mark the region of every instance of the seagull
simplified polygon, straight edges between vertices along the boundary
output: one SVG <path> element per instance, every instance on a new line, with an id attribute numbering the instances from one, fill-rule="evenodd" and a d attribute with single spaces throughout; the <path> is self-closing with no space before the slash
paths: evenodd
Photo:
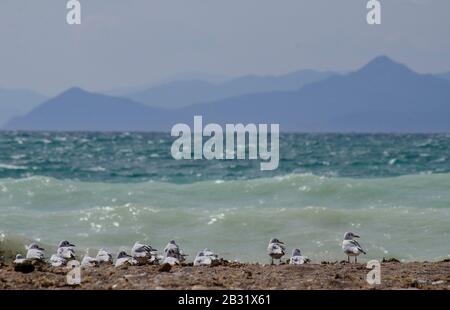
<path id="1" fill-rule="evenodd" d="M 75 257 L 75 252 L 74 247 L 76 246 L 67 241 L 61 241 L 58 246 L 57 251 L 57 256 L 61 257 L 65 259 L 74 259 Z"/>
<path id="2" fill-rule="evenodd" d="M 206 254 L 202 251 L 200 251 L 197 255 L 195 259 L 194 260 L 194 266 L 208 266 L 212 264 L 212 260 L 211 257 L 204 255 Z"/>
<path id="3" fill-rule="evenodd" d="M 72 248 L 76 246 L 75 245 L 70 243 L 69 241 L 61 241 L 58 246 L 59 247 L 68 247 Z"/>
<path id="4" fill-rule="evenodd" d="M 171 240 L 166 246 L 164 249 L 164 254 L 166 259 L 167 255 L 167 254 L 170 250 L 171 254 L 171 258 L 172 257 L 176 258 L 179 262 L 183 262 L 185 261 L 185 257 L 188 256 L 188 255 L 184 253 L 182 249 L 176 244 L 175 240 Z"/>
<path id="5" fill-rule="evenodd" d="M 96 257 L 96 261 L 100 264 L 104 263 L 108 263 L 112 264 L 113 263 L 113 259 L 112 255 L 108 252 L 102 249 L 101 248 L 98 252 Z"/>
<path id="6" fill-rule="evenodd" d="M 344 239 L 342 243 L 342 248 L 345 253 L 348 257 L 348 261 L 350 264 L 350 256 L 354 256 L 355 258 L 355 263 L 357 263 L 357 256 L 361 254 L 362 253 L 366 254 L 366 253 L 360 245 L 354 238 L 359 238 L 359 236 L 351 232 L 347 232 L 344 236 Z"/>
<path id="7" fill-rule="evenodd" d="M 17 254 L 14 261 L 13 260 L 13 264 L 18 265 L 24 264 L 27 260 L 23 255 L 19 254 Z"/>
<path id="8" fill-rule="evenodd" d="M 178 249 L 174 248 L 169 248 L 165 254 L 165 256 L 163 262 L 163 264 L 168 264 L 172 266 L 179 265 L 180 265 L 180 255 Z"/>
<path id="9" fill-rule="evenodd" d="M 167 253 L 169 249 L 173 248 L 176 247 L 174 248 L 178 248 L 180 247 L 176 244 L 175 240 L 171 240 L 166 246 L 163 251 L 165 252 L 163 253 Z"/>
<path id="10" fill-rule="evenodd" d="M 133 259 L 133 257 L 129 255 L 124 251 L 121 251 L 118 255 L 116 260 L 115 267 L 120 267 L 125 265 L 129 266 L 134 264 Z"/>
<path id="11" fill-rule="evenodd" d="M 271 258 L 271 262 L 272 266 L 274 263 L 274 259 L 278 259 L 281 263 L 281 259 L 285 254 L 285 247 L 284 243 L 279 240 L 275 238 L 272 238 L 269 243 L 267 250 L 268 254 Z"/>
<path id="12" fill-rule="evenodd" d="M 59 267 L 64 266 L 67 264 L 67 260 L 64 258 L 56 254 L 53 254 L 50 259 L 50 262 L 51 266 L 55 267 Z"/>
<path id="13" fill-rule="evenodd" d="M 98 263 L 96 259 L 92 257 L 89 256 L 89 250 L 86 250 L 86 253 L 83 258 L 81 262 L 81 267 L 94 267 L 98 266 Z"/>
<path id="14" fill-rule="evenodd" d="M 34 243 L 33 243 L 28 246 L 27 247 L 27 251 L 26 258 L 29 259 L 33 260 L 42 261 L 44 260 L 44 249 L 38 246 L 38 244 Z"/>
<path id="15" fill-rule="evenodd" d="M 209 257 L 213 260 L 214 260 L 218 259 L 218 255 L 214 253 L 214 252 L 207 248 L 206 248 L 202 251 L 204 255 Z"/>
<path id="16" fill-rule="evenodd" d="M 133 247 L 131 251 L 131 254 L 134 260 L 135 260 L 140 264 L 145 264 L 149 262 L 152 258 L 157 250 L 151 247 L 151 245 L 145 245 L 138 242 L 136 242 Z"/>
<path id="17" fill-rule="evenodd" d="M 204 249 L 204 250 L 199 252 L 196 257 L 194 261 L 194 266 L 208 266 L 212 264 L 212 262 L 218 259 L 218 257 L 215 253 L 208 249 Z"/>
<path id="18" fill-rule="evenodd" d="M 290 259 L 289 264 L 294 265 L 301 265 L 306 263 L 310 260 L 309 259 L 301 255 L 301 251 L 299 249 L 295 249 L 292 251 L 292 255 Z"/>
<path id="19" fill-rule="evenodd" d="M 56 267 L 65 266 L 69 260 L 75 259 L 75 252 L 73 248 L 76 246 L 67 241 L 61 241 L 58 245 L 57 249 L 57 253 L 51 256 L 50 260 L 50 264 L 54 267 Z"/>

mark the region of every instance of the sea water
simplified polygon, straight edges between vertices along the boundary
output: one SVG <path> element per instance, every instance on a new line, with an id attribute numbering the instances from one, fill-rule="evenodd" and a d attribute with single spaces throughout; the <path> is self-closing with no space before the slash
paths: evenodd
<path id="1" fill-rule="evenodd" d="M 123 249 L 128 250 L 136 240 L 148 243 L 160 250 L 171 239 L 176 239 L 191 256 L 206 246 L 231 260 L 269 262 L 265 249 L 270 238 L 276 237 L 286 242 L 289 249 L 298 248 L 314 261 L 346 259 L 339 245 L 345 231 L 353 231 L 361 236 L 361 242 L 368 252 L 364 259 L 394 257 L 404 260 L 437 260 L 450 257 L 450 135 L 286 134 L 280 135 L 280 165 L 276 171 L 261 171 L 256 161 L 236 160 L 219 161 L 197 160 L 175 161 L 169 152 L 174 138 L 161 133 L 0 133 L 0 250 L 6 255 L 23 249 L 23 243 L 33 240 L 53 246 L 62 239 L 68 239 L 80 248 L 107 248 L 114 252 Z"/>

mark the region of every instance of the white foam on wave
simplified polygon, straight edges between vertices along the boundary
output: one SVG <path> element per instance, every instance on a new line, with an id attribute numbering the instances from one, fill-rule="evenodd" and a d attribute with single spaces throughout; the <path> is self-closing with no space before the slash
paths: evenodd
<path id="1" fill-rule="evenodd" d="M 4 164 L 0 163 L 0 169 L 9 170 L 25 170 L 29 168 L 25 166 L 20 166 L 9 164 Z"/>

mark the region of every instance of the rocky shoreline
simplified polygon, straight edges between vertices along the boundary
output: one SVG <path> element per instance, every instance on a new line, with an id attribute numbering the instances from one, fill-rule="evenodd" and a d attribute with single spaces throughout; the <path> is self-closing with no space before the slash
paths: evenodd
<path id="1" fill-rule="evenodd" d="M 335 289 L 367 290 L 372 289 L 419 289 L 446 290 L 450 289 L 450 261 L 434 262 L 414 262 L 402 263 L 393 261 L 381 263 L 381 285 L 371 285 L 366 282 L 366 276 L 369 271 L 364 264 L 350 264 L 346 262 L 323 262 L 319 264 L 307 264 L 298 266 L 288 265 L 275 265 L 245 264 L 230 262 L 224 262 L 216 266 L 204 267 L 195 267 L 188 265 L 171 267 L 167 266 L 130 266 L 122 268 L 116 268 L 111 265 L 82 269 L 81 274 L 82 284 L 73 286 L 68 285 L 66 281 L 67 269 L 50 267 L 46 265 L 37 265 L 34 271 L 27 273 L 15 271 L 13 265 L 5 265 L 0 268 L 0 289 L 17 289 L 21 290 L 38 289 L 97 289 L 101 290 L 168 289 L 180 290 L 219 289 L 242 289 L 255 290 L 278 289 L 282 290 Z"/>

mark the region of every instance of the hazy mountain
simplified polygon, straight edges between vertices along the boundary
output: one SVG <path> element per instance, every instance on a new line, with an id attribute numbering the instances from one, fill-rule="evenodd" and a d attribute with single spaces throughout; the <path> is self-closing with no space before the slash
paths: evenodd
<path id="1" fill-rule="evenodd" d="M 9 130 L 19 130 L 74 131 L 80 130 L 93 131 L 111 131 L 156 130 L 163 128 L 166 129 L 165 124 L 167 124 L 166 113 L 164 110 L 150 107 L 134 102 L 130 99 L 108 96 L 87 92 L 79 88 L 72 88 L 56 97 L 45 102 L 24 116 L 15 118 L 8 122 L 5 128 Z"/>
<path id="2" fill-rule="evenodd" d="M 296 91 L 281 91 L 251 94 L 231 97 L 210 103 L 201 103 L 171 111 L 147 106 L 127 99 L 94 94 L 77 89 L 72 89 L 44 103 L 26 115 L 11 121 L 5 128 L 12 129 L 55 130 L 97 130 L 108 131 L 133 130 L 142 131 L 147 130 L 170 131 L 172 125 L 179 122 L 192 123 L 193 115 L 202 115 L 205 123 L 279 123 L 282 131 L 337 132 L 450 132 L 450 81 L 430 75 L 413 72 L 407 67 L 383 56 L 375 59 L 359 70 L 345 75 L 335 75 L 315 83 L 308 84 Z M 205 82 L 195 82 L 200 86 Z"/>
<path id="3" fill-rule="evenodd" d="M 196 103 L 210 102 L 234 96 L 253 93 L 276 91 L 298 90 L 305 84 L 322 80 L 332 75 L 332 73 L 326 72 L 318 72 L 310 70 L 304 70 L 280 76 L 246 76 L 229 80 L 225 82 L 216 84 L 216 83 L 198 79 L 190 80 L 182 79 L 158 85 L 145 90 L 131 93 L 124 96 L 141 103 L 149 105 L 172 109 L 183 107 Z"/>
<path id="4" fill-rule="evenodd" d="M 153 88 L 158 88 L 164 85 L 169 84 L 174 82 L 191 81 L 202 81 L 206 82 L 210 84 L 217 84 L 222 83 L 230 79 L 226 76 L 222 75 L 210 74 L 198 72 L 186 72 L 182 73 L 176 74 L 148 84 L 144 86 L 142 85 L 138 86 L 118 87 L 99 92 L 106 95 L 124 97 L 132 97 L 137 94 L 145 92 Z M 160 106 L 164 107 L 163 105 Z"/>
<path id="5" fill-rule="evenodd" d="M 333 76 L 322 81 L 306 85 L 300 91 L 262 93 L 229 98 L 209 104 L 199 104 L 182 109 L 182 120 L 189 121 L 195 113 L 203 115 L 206 122 L 230 123 L 241 122 L 274 122 L 280 124 L 282 131 L 325 131 L 406 132 L 450 131 L 450 82 L 433 76 L 415 73 L 405 66 L 383 56 L 375 59 L 358 71 L 343 76 Z"/>
<path id="6" fill-rule="evenodd" d="M 35 107 L 46 100 L 47 98 L 44 96 L 29 90 L 20 90 L 0 89 L 0 127 L 8 120 L 14 117 L 21 115 L 30 111 Z"/>

